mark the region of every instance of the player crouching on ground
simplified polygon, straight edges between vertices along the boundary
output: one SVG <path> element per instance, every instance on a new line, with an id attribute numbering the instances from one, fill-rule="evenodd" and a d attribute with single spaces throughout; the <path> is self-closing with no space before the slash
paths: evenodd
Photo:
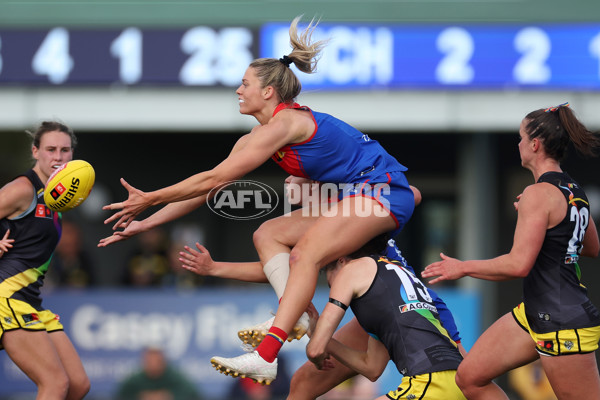
<path id="1" fill-rule="evenodd" d="M 373 381 L 378 379 L 391 358 L 404 378 L 398 388 L 376 399 L 433 399 L 456 400 L 465 398 L 455 382 L 456 370 L 462 359 L 456 344 L 441 325 L 437 310 L 425 285 L 411 272 L 400 263 L 378 255 L 364 256 L 377 253 L 385 244 L 383 237 L 378 237 L 350 256 L 340 258 L 325 268 L 330 289 L 330 298 L 320 317 L 315 309 L 310 310 L 311 322 L 311 338 L 306 350 L 308 358 L 320 369 L 333 368 L 331 356 Z M 360 324 L 370 335 L 366 352 L 356 350 L 346 346 L 332 338 L 349 305 Z"/>

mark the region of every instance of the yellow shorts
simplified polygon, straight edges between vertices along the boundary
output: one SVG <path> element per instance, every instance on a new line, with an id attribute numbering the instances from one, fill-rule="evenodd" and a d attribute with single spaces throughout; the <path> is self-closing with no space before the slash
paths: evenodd
<path id="1" fill-rule="evenodd" d="M 455 381 L 456 370 L 449 370 L 413 376 L 405 376 L 397 390 L 387 393 L 387 397 L 393 400 L 405 399 L 410 400 L 422 399 L 427 400 L 466 400 L 463 394 L 456 384 Z"/>
<path id="2" fill-rule="evenodd" d="M 521 303 L 511 311 L 516 321 L 525 331 L 529 333 L 535 343 L 537 352 L 542 355 L 555 356 L 573 354 L 581 354 L 593 352 L 598 348 L 598 343 L 600 340 L 600 326 L 586 328 L 568 329 L 546 333 L 537 333 L 532 331 L 529 325 L 526 317 L 524 304 Z"/>
<path id="3" fill-rule="evenodd" d="M 32 306 L 25 302 L 18 300 L 0 297 L 0 350 L 3 350 L 2 341 L 2 337 L 5 332 L 17 329 L 22 329 L 34 331 L 44 330 L 50 332 L 64 330 L 63 326 L 59 321 L 59 316 L 53 313 L 49 310 L 37 311 Z"/>

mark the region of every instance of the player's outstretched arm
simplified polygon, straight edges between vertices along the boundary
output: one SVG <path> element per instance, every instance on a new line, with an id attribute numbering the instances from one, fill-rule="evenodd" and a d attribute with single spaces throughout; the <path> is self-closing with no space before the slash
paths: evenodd
<path id="1" fill-rule="evenodd" d="M 550 185 L 543 183 L 531 185 L 525 189 L 518 202 L 518 215 L 512 247 L 510 252 L 492 259 L 463 261 L 441 254 L 442 260 L 426 266 L 420 276 L 433 279 L 428 282 L 432 284 L 446 280 L 455 280 L 465 276 L 469 276 L 480 279 L 499 281 L 526 277 L 532 268 L 541 248 L 548 227 L 549 213 L 553 204 L 548 200 L 550 196 L 547 191 L 551 189 Z"/>
<path id="2" fill-rule="evenodd" d="M 122 228 L 123 230 L 114 232 L 111 236 L 104 238 L 99 241 L 98 247 L 105 247 L 113 243 L 128 239 L 133 236 L 179 218 L 194 210 L 206 202 L 206 196 L 200 196 L 189 200 L 168 204 L 147 218 L 141 221 L 131 221 L 129 225 L 121 224 L 114 227 L 117 229 Z"/>
<path id="3" fill-rule="evenodd" d="M 255 127 L 251 133 L 239 139 L 244 141 L 243 146 L 239 146 L 239 150 L 231 152 L 228 157 L 212 169 L 195 174 L 175 184 L 150 192 L 144 192 L 128 184 L 125 180 L 121 179 L 122 184 L 128 192 L 128 199 L 122 202 L 113 203 L 103 207 L 102 209 L 118 211 L 103 222 L 107 224 L 115 221 L 113 229 L 130 224 L 138 214 L 152 206 L 182 201 L 209 194 L 214 189 L 225 183 L 238 179 L 257 168 L 269 159 L 275 152 L 286 144 L 293 142 L 302 131 L 295 129 L 290 129 L 288 121 L 282 117 L 275 116 L 266 125 Z"/>
<path id="4" fill-rule="evenodd" d="M 228 279 L 234 279 L 248 282 L 267 283 L 268 281 L 263 271 L 263 265 L 259 262 L 217 262 L 213 260 L 208 250 L 203 246 L 196 242 L 196 250 L 188 246 L 184 246 L 184 251 L 179 252 L 179 260 L 182 264 L 181 267 L 202 276 L 210 276 Z"/>

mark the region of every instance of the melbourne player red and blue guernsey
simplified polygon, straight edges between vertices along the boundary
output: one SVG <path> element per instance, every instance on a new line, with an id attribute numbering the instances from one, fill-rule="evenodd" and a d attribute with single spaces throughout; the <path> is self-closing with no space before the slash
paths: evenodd
<path id="1" fill-rule="evenodd" d="M 290 175 L 308 178 L 316 181 L 337 184 L 355 184 L 359 189 L 345 191 L 343 197 L 360 195 L 374 198 L 383 206 L 388 209 L 396 221 L 397 229 L 393 234 L 398 233 L 411 216 L 414 209 L 414 195 L 404 174 L 407 169 L 385 150 L 379 143 L 348 124 L 328 114 L 313 111 L 296 103 L 290 104 L 281 103 L 274 111 L 274 115 L 284 109 L 291 108 L 310 113 L 315 123 L 315 129 L 311 137 L 302 142 L 284 146 L 271 158 Z"/>

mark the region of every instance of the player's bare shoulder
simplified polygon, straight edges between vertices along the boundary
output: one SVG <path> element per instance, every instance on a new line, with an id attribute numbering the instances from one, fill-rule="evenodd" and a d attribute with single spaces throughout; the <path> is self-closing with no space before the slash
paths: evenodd
<path id="1" fill-rule="evenodd" d="M 312 136 L 316 128 L 315 121 L 314 121 L 310 112 L 303 109 L 284 109 L 277 113 L 269 122 L 270 125 L 278 126 L 282 126 L 286 128 L 290 135 L 290 143 L 297 143 L 305 141 Z"/>
<path id="2" fill-rule="evenodd" d="M 11 218 L 21 213 L 27 209 L 35 197 L 35 193 L 34 188 L 30 181 L 24 176 L 20 176 L 0 188 L 0 208 L 1 212 Z"/>
<path id="3" fill-rule="evenodd" d="M 518 209 L 520 214 L 523 212 L 530 216 L 543 216 L 548 219 L 548 228 L 554 226 L 564 218 L 567 210 L 567 204 L 563 195 L 557 187 L 547 182 L 539 182 L 526 187 L 519 201 Z"/>
<path id="4" fill-rule="evenodd" d="M 346 276 L 348 280 L 352 282 L 351 286 L 354 290 L 355 297 L 362 296 L 370 287 L 377 272 L 377 262 L 371 257 L 360 257 L 362 258 L 355 259 L 349 262 L 347 266 L 343 268 L 343 272 Z"/>
<path id="5" fill-rule="evenodd" d="M 559 188 L 552 184 L 547 182 L 541 182 L 530 185 L 523 192 L 523 194 L 528 196 L 533 201 L 539 204 L 546 204 L 551 207 L 556 207 L 561 204 L 566 203 L 564 197 Z"/>

